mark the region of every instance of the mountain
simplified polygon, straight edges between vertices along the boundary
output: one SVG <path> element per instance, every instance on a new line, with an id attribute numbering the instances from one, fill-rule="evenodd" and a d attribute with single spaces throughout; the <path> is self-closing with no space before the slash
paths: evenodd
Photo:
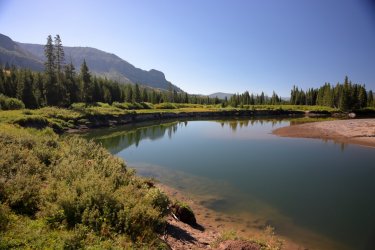
<path id="1" fill-rule="evenodd" d="M 215 93 L 208 95 L 208 97 L 213 98 L 218 97 L 220 99 L 224 100 L 226 96 L 228 100 L 232 95 L 233 97 L 233 94 L 220 92 L 216 92 L 218 93 Z"/>
<path id="2" fill-rule="evenodd" d="M 8 63 L 10 65 L 15 65 L 19 67 L 25 68 L 29 68 L 33 70 L 40 71 L 44 68 L 42 61 L 37 58 L 29 52 L 23 49 L 16 43 L 8 37 L 0 34 L 0 64 L 4 64 Z"/>
<path id="3" fill-rule="evenodd" d="M 95 48 L 85 47 L 64 47 L 65 57 L 66 63 L 71 61 L 78 71 L 84 59 L 85 59 L 90 70 L 93 74 L 105 77 L 123 83 L 137 83 L 154 88 L 168 90 L 172 87 L 179 92 L 182 90 L 168 81 L 167 81 L 163 72 L 153 69 L 147 71 L 136 67 L 124 60 L 114 54 L 108 53 Z M 40 71 L 44 70 L 44 45 L 23 43 L 15 42 L 5 35 L 0 34 L 0 63 L 4 64 L 7 62 L 16 66 L 24 68 L 29 68 L 33 70 Z"/>

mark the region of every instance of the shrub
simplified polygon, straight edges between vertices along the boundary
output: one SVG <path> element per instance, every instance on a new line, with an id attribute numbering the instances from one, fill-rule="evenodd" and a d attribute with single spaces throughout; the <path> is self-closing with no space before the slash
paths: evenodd
<path id="1" fill-rule="evenodd" d="M 74 103 L 73 104 L 72 103 L 70 107 L 72 110 L 79 111 L 83 111 L 87 106 L 87 104 L 85 103 Z"/>
<path id="2" fill-rule="evenodd" d="M 4 203 L 3 205 L 0 201 L 0 232 L 3 231 L 5 231 L 7 227 L 9 222 L 9 218 L 10 210 Z"/>
<path id="3" fill-rule="evenodd" d="M 154 106 L 150 103 L 144 102 L 139 103 L 135 102 L 134 103 L 124 102 L 125 103 L 114 102 L 113 104 L 112 102 L 112 106 L 118 108 L 126 110 L 146 109 L 152 109 L 153 107 Z"/>
<path id="4" fill-rule="evenodd" d="M 41 130 L 16 128 L 9 125 L 0 125 L 0 184 L 0 219 L 6 217 L 7 211 L 2 204 L 9 204 L 9 208 L 14 212 L 23 214 L 40 222 L 38 225 L 52 237 L 53 233 L 47 230 L 57 230 L 59 237 L 53 239 L 59 241 L 67 249 L 72 249 L 90 244 L 90 240 L 86 240 L 87 232 L 96 239 L 95 244 L 99 245 L 102 240 L 109 243 L 120 234 L 133 241 L 139 243 L 153 244 L 159 241 L 157 234 L 158 230 L 164 225 L 169 201 L 167 197 L 157 189 L 148 185 L 146 181 L 135 176 L 134 171 L 128 170 L 123 161 L 113 156 L 106 150 L 93 142 L 89 142 L 76 136 L 57 137 L 50 129 Z M 40 247 L 49 242 L 41 244 L 35 236 L 29 236 L 33 239 L 28 240 L 28 246 Z M 3 219 L 0 227 L 4 228 L 8 223 Z M 15 241 L 24 242 L 21 237 Z"/>
<path id="5" fill-rule="evenodd" d="M 176 109 L 177 107 L 175 104 L 171 103 L 159 103 L 161 104 L 156 104 L 155 107 L 157 109 Z"/>
<path id="6" fill-rule="evenodd" d="M 15 98 L 11 98 L 4 95 L 0 94 L 0 110 L 13 110 L 24 109 L 25 107 L 24 103 L 20 100 Z"/>
<path id="7" fill-rule="evenodd" d="M 152 103 L 144 102 L 139 103 L 141 104 L 143 109 L 153 109 L 154 107 L 154 105 Z"/>
<path id="8" fill-rule="evenodd" d="M 47 127 L 49 123 L 48 119 L 44 117 L 37 115 L 29 115 L 31 116 L 22 117 L 14 121 L 15 124 L 18 124 L 23 127 L 28 127 L 37 128 L 39 129 Z"/>

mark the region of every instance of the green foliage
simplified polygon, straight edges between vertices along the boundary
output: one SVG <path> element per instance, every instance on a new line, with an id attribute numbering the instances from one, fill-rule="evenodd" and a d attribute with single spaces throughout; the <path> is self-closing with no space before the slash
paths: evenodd
<path id="1" fill-rule="evenodd" d="M 337 83 L 336 86 L 331 86 L 331 83 L 326 83 L 318 89 L 309 89 L 306 91 L 300 90 L 295 85 L 291 91 L 291 96 L 290 103 L 297 105 L 317 105 L 330 107 L 334 108 L 338 108 L 343 111 L 358 110 L 363 108 L 369 105 L 368 98 L 372 98 L 368 96 L 368 95 L 364 85 L 357 84 L 353 84 L 346 76 L 343 84 Z"/>
<path id="2" fill-rule="evenodd" d="M 155 109 L 177 109 L 177 106 L 175 104 L 171 103 L 162 103 L 154 105 Z"/>
<path id="3" fill-rule="evenodd" d="M 152 103 L 143 102 L 139 103 L 136 102 L 132 103 L 127 102 L 121 103 L 117 102 L 113 102 L 112 105 L 114 107 L 126 110 L 146 109 L 153 109 L 154 107 Z"/>
<path id="4" fill-rule="evenodd" d="M 6 230 L 9 223 L 10 217 L 10 209 L 5 205 L 0 202 L 0 232 Z M 1 244 L 0 247 L 1 249 Z"/>
<path id="5" fill-rule="evenodd" d="M 135 176 L 133 171 L 129 170 L 121 159 L 113 156 L 106 150 L 93 142 L 89 142 L 75 136 L 59 137 L 50 130 L 20 129 L 10 125 L 0 124 L 0 180 L 0 229 L 4 231 L 2 236 L 18 240 L 9 240 L 7 247 L 26 245 L 32 248 L 43 248 L 50 245 L 49 241 L 54 240 L 61 246 L 68 249 L 74 249 L 91 244 L 92 238 L 96 238 L 95 243 L 105 241 L 112 242 L 122 235 L 134 242 L 147 243 L 158 242 L 157 231 L 165 224 L 164 217 L 167 213 L 169 202 L 168 198 L 156 188 L 148 186 L 144 180 Z M 37 239 L 30 228 L 15 228 L 15 222 L 9 222 L 8 218 L 11 213 L 19 214 L 14 216 L 19 219 L 28 221 L 44 232 L 48 239 Z M 26 243 L 22 238 L 11 236 L 18 229 L 30 240 Z"/>
<path id="6" fill-rule="evenodd" d="M 25 107 L 24 103 L 20 100 L 15 98 L 11 98 L 6 96 L 2 94 L 0 94 L 0 110 L 15 110 L 24 109 Z"/>

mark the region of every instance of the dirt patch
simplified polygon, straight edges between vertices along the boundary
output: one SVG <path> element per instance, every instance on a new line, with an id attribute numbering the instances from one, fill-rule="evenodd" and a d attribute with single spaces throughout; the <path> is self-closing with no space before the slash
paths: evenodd
<path id="1" fill-rule="evenodd" d="M 375 147 L 375 119 L 354 119 L 350 120 L 341 120 L 318 122 L 295 125 L 280 128 L 273 131 L 273 134 L 283 137 L 315 138 L 318 138 L 326 140 L 332 140 L 339 143 L 350 144 L 356 144 L 364 146 Z"/>
<path id="2" fill-rule="evenodd" d="M 228 240 L 221 243 L 220 244 L 218 248 L 218 250 L 258 250 L 262 249 L 260 245 L 256 243 L 252 242 L 245 241 L 239 240 Z"/>

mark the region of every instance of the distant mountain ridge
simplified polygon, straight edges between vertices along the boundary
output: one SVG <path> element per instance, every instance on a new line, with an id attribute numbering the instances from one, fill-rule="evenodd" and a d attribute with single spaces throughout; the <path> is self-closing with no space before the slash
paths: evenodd
<path id="1" fill-rule="evenodd" d="M 85 59 L 90 70 L 93 74 L 101 76 L 123 83 L 137 83 L 151 87 L 166 90 L 170 90 L 172 88 L 181 93 L 181 89 L 167 80 L 163 72 L 153 69 L 148 71 L 137 68 L 114 54 L 108 53 L 95 48 L 85 47 L 68 47 L 64 46 L 65 58 L 66 63 L 72 62 L 78 71 L 84 59 Z M 18 67 L 27 68 L 38 71 L 42 71 L 44 68 L 44 63 L 45 59 L 44 54 L 44 45 L 23 43 L 15 42 L 10 38 L 0 33 L 0 63 L 4 64 L 6 63 L 13 64 Z"/>
<path id="2" fill-rule="evenodd" d="M 216 92 L 218 93 L 215 93 L 208 95 L 208 97 L 213 98 L 219 97 L 217 98 L 224 100 L 225 98 L 229 99 L 229 98 L 234 95 L 230 93 Z"/>
<path id="3" fill-rule="evenodd" d="M 24 50 L 16 43 L 8 37 L 0 34 L 0 63 L 3 64 L 7 63 L 16 65 L 16 66 L 24 68 L 29 68 L 33 70 L 40 71 L 44 68 L 42 61 L 41 61 L 29 52 Z"/>

